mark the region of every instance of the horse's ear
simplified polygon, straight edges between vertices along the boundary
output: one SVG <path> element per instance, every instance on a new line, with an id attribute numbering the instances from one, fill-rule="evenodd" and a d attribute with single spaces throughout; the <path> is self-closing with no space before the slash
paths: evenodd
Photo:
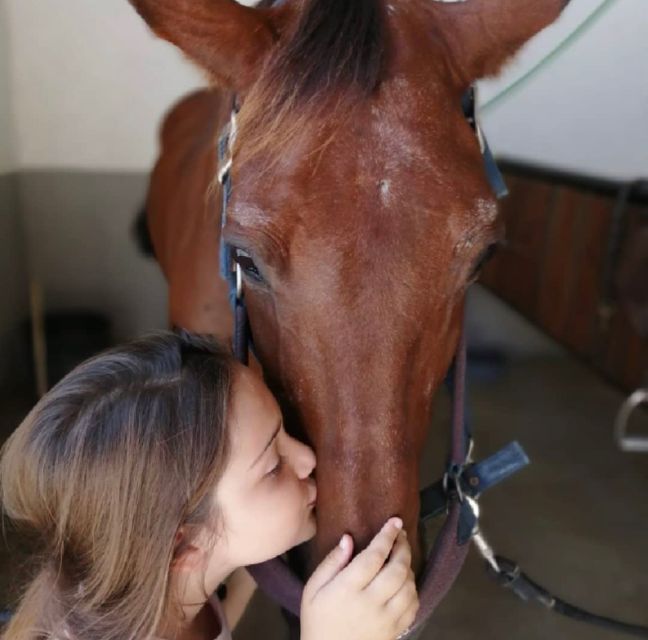
<path id="1" fill-rule="evenodd" d="M 260 64 L 278 36 L 274 20 L 279 18 L 273 10 L 252 8 L 231 0 L 129 0 L 133 6 L 156 35 L 174 44 L 196 63 L 208 72 L 218 85 L 238 91 L 246 89 L 254 79 Z"/>
<path id="2" fill-rule="evenodd" d="M 446 0 L 439 5 L 443 28 L 457 68 L 462 76 L 462 80 L 469 84 L 482 77 L 496 74 L 507 60 L 516 53 L 521 46 L 534 35 L 556 20 L 570 0 L 467 0 L 451 2 Z"/>

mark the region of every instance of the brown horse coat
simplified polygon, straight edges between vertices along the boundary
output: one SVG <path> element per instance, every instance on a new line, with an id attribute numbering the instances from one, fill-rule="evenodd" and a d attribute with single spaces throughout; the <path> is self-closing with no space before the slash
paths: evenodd
<path id="1" fill-rule="evenodd" d="M 412 541 L 416 568 L 421 560 L 417 526 L 419 461 L 433 397 L 451 360 L 460 331 L 465 289 L 475 278 L 483 256 L 502 234 L 493 195 L 484 173 L 478 141 L 461 112 L 460 96 L 476 78 L 496 71 L 528 38 L 558 17 L 565 0 L 469 0 L 457 4 L 427 0 L 297 0 L 252 10 L 227 0 L 131 0 L 153 29 L 203 66 L 223 89 L 200 92 L 181 102 L 167 118 L 162 131 L 162 152 L 151 181 L 148 210 L 153 245 L 169 283 L 171 323 L 224 336 L 231 331 L 224 284 L 218 279 L 219 195 L 209 190 L 216 173 L 216 138 L 228 118 L 234 91 L 242 102 L 232 175 L 234 189 L 224 234 L 228 243 L 246 252 L 246 295 L 257 351 L 268 381 L 281 400 L 290 428 L 310 440 L 318 454 L 318 531 L 313 558 L 319 558 L 348 530 L 362 547 L 390 514 L 401 514 Z"/>

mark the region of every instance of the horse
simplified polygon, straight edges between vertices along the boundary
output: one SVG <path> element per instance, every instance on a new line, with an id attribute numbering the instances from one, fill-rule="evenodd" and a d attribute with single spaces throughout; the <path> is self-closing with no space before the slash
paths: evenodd
<path id="1" fill-rule="evenodd" d="M 528 39 L 557 19 L 569 0 L 286 0 L 247 7 L 230 0 L 129 0 L 154 33 L 172 43 L 206 72 L 212 86 L 183 99 L 166 117 L 161 130 L 161 152 L 151 178 L 146 207 L 148 225 L 155 253 L 168 282 L 170 323 L 195 331 L 229 337 L 233 331 L 226 283 L 219 278 L 219 241 L 229 244 L 242 273 L 255 351 L 269 386 L 279 398 L 288 430 L 312 444 L 317 454 L 318 532 L 307 552 L 311 568 L 349 531 L 361 549 L 390 515 L 401 515 L 413 548 L 412 569 L 420 574 L 425 559 L 419 529 L 419 458 L 426 435 L 433 398 L 450 365 L 461 334 L 465 292 L 504 233 L 494 195 L 484 172 L 480 143 L 462 111 L 462 96 L 477 79 L 496 73 Z M 236 137 L 231 142 L 231 192 L 225 224 L 221 227 L 222 196 L 216 181 L 218 136 L 236 112 Z"/>

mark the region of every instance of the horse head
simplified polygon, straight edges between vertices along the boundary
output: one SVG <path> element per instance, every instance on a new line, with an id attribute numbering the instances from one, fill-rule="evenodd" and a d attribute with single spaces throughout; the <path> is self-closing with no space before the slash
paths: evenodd
<path id="1" fill-rule="evenodd" d="M 318 530 L 314 560 L 331 548 L 345 530 L 352 533 L 359 547 L 365 545 L 389 515 L 402 515 L 413 545 L 417 567 L 421 559 L 417 533 L 419 460 L 435 392 L 449 367 L 460 335 L 465 292 L 492 248 L 503 237 L 494 196 L 484 172 L 479 140 L 462 113 L 461 96 L 476 79 L 494 73 L 529 38 L 557 18 L 566 0 L 291 0 L 251 9 L 227 0 L 131 0 L 154 31 L 177 45 L 218 83 L 236 95 L 238 129 L 232 152 L 232 195 L 223 234 L 241 266 L 256 353 L 294 431 L 302 431 L 318 453 Z"/>

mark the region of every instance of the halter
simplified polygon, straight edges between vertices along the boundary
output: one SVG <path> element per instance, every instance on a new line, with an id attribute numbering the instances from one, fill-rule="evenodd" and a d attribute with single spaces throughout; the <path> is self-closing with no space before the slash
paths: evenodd
<path id="1" fill-rule="evenodd" d="M 445 515 L 445 520 L 429 554 L 418 588 L 420 606 L 413 626 L 400 638 L 410 638 L 420 630 L 456 579 L 467 555 L 471 538 L 495 571 L 499 571 L 497 559 L 478 528 L 479 510 L 477 500 L 484 491 L 524 467 L 529 461 L 519 444 L 514 442 L 489 458 L 477 464 L 471 460 L 473 442 L 469 425 L 465 417 L 466 347 L 465 335 L 462 331 L 454 362 L 446 381 L 453 400 L 450 453 L 446 471 L 442 479 L 420 493 L 422 525 L 433 517 Z M 218 179 L 222 186 L 220 265 L 221 274 L 228 283 L 235 321 L 233 344 L 234 353 L 240 362 L 247 365 L 250 337 L 240 265 L 234 261 L 232 247 L 224 242 L 222 232 L 227 220 L 227 210 L 232 191 L 233 146 L 236 141 L 238 105 L 234 102 L 229 123 L 225 126 L 218 144 L 219 164 Z M 280 557 L 248 568 L 258 585 L 284 609 L 299 618 L 303 582 Z M 475 115 L 475 90 L 471 86 L 462 97 L 463 113 L 478 138 L 486 172 L 493 191 L 498 198 L 506 195 L 507 190 Z"/>

